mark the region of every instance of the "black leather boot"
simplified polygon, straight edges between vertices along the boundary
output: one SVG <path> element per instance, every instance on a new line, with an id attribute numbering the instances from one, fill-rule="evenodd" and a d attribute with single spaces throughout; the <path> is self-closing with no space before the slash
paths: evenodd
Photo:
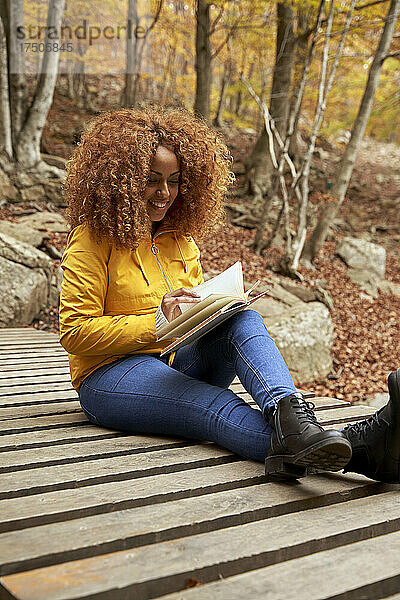
<path id="1" fill-rule="evenodd" d="M 314 404 L 304 400 L 301 394 L 296 393 L 279 400 L 272 413 L 266 416 L 273 431 L 271 439 L 271 446 L 265 461 L 265 473 L 268 480 L 293 480 L 319 469 L 331 471 L 339 471 L 348 463 L 351 456 L 351 444 L 341 432 L 334 430 L 325 431 L 318 423 L 313 410 Z"/>
<path id="2" fill-rule="evenodd" d="M 343 433 L 351 444 L 353 453 L 351 459 L 345 468 L 343 472 L 354 472 L 365 475 L 372 479 L 388 483 L 400 483 L 400 368 L 388 375 L 389 402 L 370 417 L 362 421 L 346 426 Z"/>

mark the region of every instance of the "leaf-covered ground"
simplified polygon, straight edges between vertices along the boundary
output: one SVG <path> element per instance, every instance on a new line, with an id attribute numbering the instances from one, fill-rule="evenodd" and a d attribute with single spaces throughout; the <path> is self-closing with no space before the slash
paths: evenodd
<path id="1" fill-rule="evenodd" d="M 334 255 L 335 242 L 327 242 L 321 254 L 315 262 L 316 272 L 300 268 L 301 274 L 309 280 L 323 279 L 335 305 L 331 313 L 335 329 L 335 339 L 333 349 L 334 371 L 330 376 L 334 378 L 312 383 L 302 382 L 302 387 L 315 391 L 320 395 L 334 396 L 350 401 L 357 401 L 371 397 L 376 393 L 387 391 L 386 378 L 389 372 L 400 366 L 400 297 L 380 294 L 378 299 L 373 301 L 360 297 L 361 289 L 347 276 L 347 269 L 343 262 Z M 203 266 L 205 270 L 211 268 L 219 271 L 225 269 L 237 260 L 241 260 L 244 266 L 246 280 L 251 282 L 257 279 L 268 281 L 268 270 L 278 258 L 281 251 L 274 248 L 264 257 L 255 256 L 244 244 L 254 236 L 251 231 L 231 226 L 224 231 L 220 231 L 218 236 L 212 238 L 202 245 Z M 400 259 L 389 256 L 387 262 L 387 278 L 400 284 Z"/>

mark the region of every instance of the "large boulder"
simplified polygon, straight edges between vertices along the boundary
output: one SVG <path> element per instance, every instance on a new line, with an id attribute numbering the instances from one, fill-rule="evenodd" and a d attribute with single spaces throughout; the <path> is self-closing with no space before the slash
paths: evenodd
<path id="1" fill-rule="evenodd" d="M 376 275 L 373 271 L 364 269 L 358 269 L 350 268 L 348 271 L 348 275 L 352 281 L 358 285 L 360 289 L 367 293 L 370 297 L 374 298 L 378 298 L 378 279 Z"/>
<path id="2" fill-rule="evenodd" d="M 13 184 L 9 176 L 6 172 L 0 168 L 0 201 L 16 202 L 19 200 L 19 196 L 17 188 Z"/>
<path id="3" fill-rule="evenodd" d="M 52 268 L 52 260 L 43 252 L 26 243 L 19 241 L 14 238 L 3 233 L 0 233 L 0 256 L 14 263 L 22 264 L 31 268 L 42 268 L 50 271 Z"/>
<path id="4" fill-rule="evenodd" d="M 386 251 L 384 247 L 361 239 L 349 237 L 343 237 L 338 243 L 336 247 L 336 253 L 348 266 L 360 271 L 368 271 L 373 273 L 378 279 L 383 279 L 385 275 L 386 257 Z"/>
<path id="5" fill-rule="evenodd" d="M 49 236 L 45 233 L 32 228 L 26 224 L 10 222 L 5 220 L 0 220 L 0 233 L 4 233 L 8 236 L 15 238 L 16 240 L 24 242 L 37 248 L 42 245 L 44 241 L 49 239 Z"/>
<path id="6" fill-rule="evenodd" d="M 24 217 L 20 217 L 19 222 L 29 226 L 38 231 L 52 231 L 58 233 L 66 233 L 69 229 L 68 225 L 63 216 L 58 213 L 46 211 L 42 211 L 29 215 L 25 215 Z"/>
<path id="7" fill-rule="evenodd" d="M 275 341 L 282 354 L 294 380 L 298 384 L 309 382 L 322 378 L 332 371 L 333 363 L 331 352 L 333 341 L 333 325 L 328 308 L 323 303 L 316 301 L 305 302 L 297 295 L 291 293 L 283 287 L 281 279 L 268 274 L 273 279 L 272 283 L 258 286 L 254 292 L 255 295 L 268 288 L 268 296 L 261 298 L 252 304 L 251 308 L 260 313 L 263 318 L 268 330 Z M 249 284 L 245 283 L 245 290 L 249 289 Z"/>
<path id="8" fill-rule="evenodd" d="M 32 269 L 23 265 L 10 261 L 0 256 L 0 277 L 2 284 L 0 287 L 0 327 L 13 327 L 24 326 L 30 324 L 44 306 L 46 306 L 48 297 L 48 281 L 45 272 L 41 269 Z"/>
<path id="9" fill-rule="evenodd" d="M 275 341 L 282 354 L 294 380 L 298 384 L 313 381 L 325 376 L 332 370 L 333 364 L 331 353 L 333 341 L 333 325 L 329 311 L 325 305 L 319 302 L 306 303 L 299 301 L 289 307 L 272 301 L 268 298 L 257 300 L 251 307 L 261 314 L 269 332 Z"/>
<path id="10" fill-rule="evenodd" d="M 0 327 L 11 327 L 27 325 L 31 323 L 33 319 L 39 315 L 41 309 L 47 305 L 51 292 L 54 277 L 52 261 L 46 254 L 27 244 L 0 232 Z"/>
<path id="11" fill-rule="evenodd" d="M 49 165 L 58 166 L 59 170 L 57 174 L 44 174 L 38 173 L 35 169 L 31 170 L 22 170 L 18 163 L 12 161 L 6 160 L 4 156 L 0 156 L 0 201 L 6 201 L 10 203 L 29 202 L 35 202 L 40 201 L 49 202 L 55 206 L 66 207 L 63 192 L 63 186 L 65 178 L 64 172 L 66 161 L 64 158 L 47 155 L 41 155 Z"/>
<path id="12" fill-rule="evenodd" d="M 396 296 L 400 296 L 400 284 L 397 284 L 391 281 L 385 280 L 383 280 L 378 282 L 378 288 L 381 293 L 386 294 L 390 294 Z"/>
<path id="13" fill-rule="evenodd" d="M 19 218 L 19 223 L 21 223 L 39 231 L 54 232 L 69 232 L 69 227 L 66 221 L 62 215 L 58 213 L 46 211 L 42 211 Z"/>

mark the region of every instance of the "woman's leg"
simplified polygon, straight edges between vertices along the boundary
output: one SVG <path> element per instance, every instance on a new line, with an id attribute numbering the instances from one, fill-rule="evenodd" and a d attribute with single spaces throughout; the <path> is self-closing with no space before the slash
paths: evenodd
<path id="1" fill-rule="evenodd" d="M 287 368 L 260 315 L 254 311 L 248 310 L 237 314 L 192 344 L 178 351 L 172 367 L 168 367 L 163 360 L 151 355 L 136 354 L 99 368 L 84 380 L 80 389 L 81 406 L 91 420 L 106 427 L 141 433 L 157 433 L 213 441 L 246 458 L 263 461 L 269 453 L 272 441 L 274 463 L 268 472 L 277 475 L 302 476 L 306 474 L 305 467 L 316 459 L 316 466 L 330 470 L 339 470 L 333 459 L 334 451 L 351 445 L 337 432 L 325 432 L 317 423 L 307 404 L 299 398 Z M 253 409 L 239 397 L 227 388 L 237 374 L 262 411 Z M 275 415 L 281 410 L 273 411 L 274 432 L 266 419 L 271 421 L 271 411 L 279 399 L 279 407 L 284 403 L 286 431 Z M 292 471 L 282 463 L 297 463 Z M 341 458 L 340 468 L 347 462 Z"/>
<path id="2" fill-rule="evenodd" d="M 230 390 L 198 380 L 167 365 L 165 361 L 153 355 L 135 354 L 99 368 L 85 379 L 81 385 L 79 392 L 82 407 L 90 421 L 102 426 L 134 433 L 143 433 L 167 435 L 212 441 L 243 457 L 263 462 L 267 455 L 270 445 L 271 429 L 259 410 L 255 410 Z M 220 357 L 220 369 L 224 369 L 224 359 Z"/>
<path id="3" fill-rule="evenodd" d="M 334 471 L 342 469 L 351 457 L 351 445 L 344 435 L 336 431 L 326 431 L 319 424 L 312 410 L 313 405 L 305 401 L 297 391 L 282 356 L 268 332 L 260 314 L 250 309 L 238 313 L 192 344 L 178 350 L 172 365 L 178 370 L 209 383 L 227 387 L 237 373 L 245 388 L 259 405 L 266 420 L 272 428 L 271 443 L 266 462 L 266 473 L 272 478 L 305 476 L 307 466 Z"/>
<path id="4" fill-rule="evenodd" d="M 245 309 L 221 324 L 196 341 L 178 350 L 171 366 L 179 371 L 213 385 L 228 388 L 237 374 L 242 384 L 259 406 L 266 417 L 279 399 L 296 393 L 296 389 L 286 364 L 274 341 L 270 335 L 260 314 L 253 310 Z"/>

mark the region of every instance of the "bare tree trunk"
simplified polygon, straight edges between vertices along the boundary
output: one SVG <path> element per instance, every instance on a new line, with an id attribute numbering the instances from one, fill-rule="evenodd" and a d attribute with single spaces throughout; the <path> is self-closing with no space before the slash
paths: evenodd
<path id="1" fill-rule="evenodd" d="M 357 117 L 354 123 L 351 137 L 341 161 L 337 178 L 332 190 L 332 196 L 338 200 L 334 209 L 331 204 L 322 210 L 321 215 L 309 241 L 304 249 L 303 258 L 312 262 L 320 250 L 326 239 L 330 227 L 345 197 L 357 154 L 369 119 L 378 84 L 383 63 L 387 56 L 400 10 L 400 0 L 391 0 L 390 6 L 380 40 L 370 69 L 366 86 Z"/>
<path id="2" fill-rule="evenodd" d="M 196 77 L 196 87 L 194 109 L 194 113 L 203 116 L 208 122 L 210 118 L 210 103 L 211 81 L 211 59 L 210 36 L 210 6 L 207 0 L 197 0 L 196 42 L 196 59 L 195 63 Z"/>
<path id="3" fill-rule="evenodd" d="M 86 48 L 78 40 L 78 45 L 77 49 L 79 56 L 79 61 L 75 61 L 75 67 L 72 79 L 73 87 L 73 97 L 77 104 L 78 108 L 84 108 L 86 103 L 85 97 L 86 91 L 86 81 L 84 56 L 86 53 Z"/>
<path id="4" fill-rule="evenodd" d="M 15 33 L 17 26 L 24 26 L 24 13 L 23 0 L 5 0 L 5 14 L 6 18 L 4 22 L 5 26 L 9 60 L 9 85 L 8 85 L 11 102 L 10 103 L 12 131 L 11 129 L 12 138 L 13 152 L 15 155 L 19 135 L 23 124 L 25 120 L 29 97 L 25 73 L 25 57 L 18 47 L 18 42 Z M 13 35 L 9 34 L 12 30 Z"/>
<path id="5" fill-rule="evenodd" d="M 290 88 L 295 42 L 293 29 L 294 15 L 293 10 L 288 3 L 280 2 L 277 6 L 277 21 L 276 54 L 270 102 L 270 114 L 280 135 L 284 138 L 286 133 L 289 106 Z M 256 201 L 260 202 L 262 195 L 267 194 L 271 187 L 271 179 L 273 168 L 269 151 L 269 142 L 267 130 L 264 126 L 261 134 L 254 147 L 251 155 L 246 163 L 247 176 L 250 177 L 250 171 L 254 168 L 253 180 L 250 187 L 254 192 Z"/>
<path id="6" fill-rule="evenodd" d="M 296 273 L 298 266 L 298 262 L 305 242 L 306 234 L 306 223 L 309 188 L 309 177 L 311 162 L 315 147 L 315 143 L 321 126 L 326 105 L 326 99 L 333 81 L 334 72 L 331 71 L 331 80 L 326 83 L 328 63 L 328 58 L 331 32 L 333 23 L 334 9 L 334 0 L 331 0 L 330 10 L 324 46 L 317 106 L 310 143 L 302 165 L 301 192 L 301 200 L 298 209 L 297 230 L 291 248 L 291 252 L 283 258 L 282 264 L 286 270 L 289 264 L 289 272 Z M 292 262 L 289 263 L 288 257 Z"/>
<path id="7" fill-rule="evenodd" d="M 299 85 L 295 91 L 287 126 L 285 141 L 284 143 L 264 102 L 258 98 L 250 84 L 241 79 L 257 102 L 262 112 L 268 137 L 268 148 L 272 163 L 275 170 L 269 198 L 263 205 L 254 240 L 250 246 L 257 254 L 262 254 L 271 243 L 279 225 L 275 225 L 272 234 L 267 242 L 262 240 L 272 198 L 277 194 L 280 184 L 282 189 L 283 205 L 278 217 L 278 221 L 285 215 L 286 245 L 286 254 L 291 257 L 291 238 L 289 218 L 289 201 L 295 192 L 299 202 L 301 201 L 298 185 L 300 177 L 288 153 L 290 141 L 298 113 L 299 113 L 308 73 L 315 51 L 316 43 L 322 20 L 322 12 L 326 0 L 320 0 L 316 24 L 307 59 L 304 65 L 302 77 Z M 283 174 L 285 161 L 288 165 L 292 174 L 293 182 L 288 195 Z M 274 139 L 279 144 L 279 164 L 276 157 Z"/>
<path id="8" fill-rule="evenodd" d="M 238 90 L 235 101 L 234 114 L 237 116 L 239 116 L 242 100 L 242 94 L 241 90 Z M 243 72 L 241 72 L 240 75 L 243 75 Z"/>
<path id="9" fill-rule="evenodd" d="M 171 95 L 171 84 L 173 87 L 173 82 L 175 79 L 175 75 L 176 71 L 175 68 L 176 50 L 176 46 L 172 47 L 170 45 L 168 56 L 168 60 L 163 79 L 163 92 L 161 98 L 161 104 L 164 104 Z"/>
<path id="10" fill-rule="evenodd" d="M 217 127 L 221 127 L 221 119 L 222 107 L 225 99 L 225 95 L 226 87 L 230 77 L 231 67 L 229 60 L 224 64 L 223 76 L 222 75 L 220 92 L 217 111 L 215 116 L 213 120 L 213 125 Z"/>
<path id="11" fill-rule="evenodd" d="M 2 15 L 0 13 L 0 151 L 4 150 L 9 158 L 13 158 L 12 157 L 11 119 L 9 98 L 8 75 L 7 52 L 7 45 L 5 32 Z"/>
<path id="12" fill-rule="evenodd" d="M 276 58 L 272 83 L 270 106 L 270 111 L 271 115 L 274 120 L 277 130 L 283 139 L 285 138 L 290 103 L 289 102 L 292 71 L 295 47 L 295 40 L 293 28 L 294 24 L 294 13 L 290 4 L 282 3 L 277 3 L 277 14 L 278 24 L 276 46 Z"/>
<path id="13" fill-rule="evenodd" d="M 137 9 L 137 0 L 129 0 L 128 6 L 127 23 L 126 50 L 126 63 L 125 86 L 122 95 L 121 103 L 123 107 L 129 107 L 134 106 L 133 97 L 134 93 L 134 81 L 137 70 L 138 36 L 134 35 L 128 35 L 128 32 L 136 29 L 139 25 L 139 19 Z"/>
<path id="14" fill-rule="evenodd" d="M 68 71 L 66 75 L 67 79 L 67 96 L 70 100 L 74 99 L 74 87 L 73 83 L 74 67 L 74 61 L 70 59 L 68 59 Z"/>
<path id="15" fill-rule="evenodd" d="M 263 71 L 260 92 L 260 100 L 264 102 L 265 91 L 267 84 L 268 79 L 270 74 L 268 70 L 264 68 Z M 257 114 L 256 121 L 254 127 L 256 131 L 259 131 L 261 128 L 262 114 L 260 110 Z"/>
<path id="16" fill-rule="evenodd" d="M 301 170 L 302 180 L 301 178 L 302 195 L 298 213 L 298 225 L 296 234 L 292 246 L 292 260 L 290 264 L 290 272 L 297 273 L 298 264 L 303 251 L 306 237 L 306 225 L 307 209 L 309 190 L 309 175 L 312 157 L 314 152 L 316 139 L 319 133 L 325 111 L 327 99 L 333 83 L 340 56 L 343 50 L 346 37 L 349 29 L 356 0 L 352 0 L 347 16 L 346 21 L 329 75 L 327 80 L 327 67 L 330 38 L 333 21 L 334 0 L 332 0 L 329 14 L 325 44 L 317 108 L 309 147 L 305 156 Z M 287 267 L 288 263 L 285 257 L 281 264 Z"/>
<path id="17" fill-rule="evenodd" d="M 307 59 L 308 51 L 308 43 L 309 37 L 312 32 L 311 26 L 311 10 L 303 6 L 297 7 L 297 23 L 296 48 L 294 60 L 293 79 L 293 91 L 291 99 L 291 109 L 295 105 L 297 95 L 296 90 L 300 87 L 304 65 Z M 298 129 L 299 118 L 301 113 L 301 106 L 298 112 L 294 124 L 293 133 L 290 140 L 289 153 L 290 157 L 298 164 L 300 164 L 301 154 L 301 146 L 304 147 L 304 143 L 301 143 L 301 138 Z"/>
<path id="18" fill-rule="evenodd" d="M 43 57 L 42 68 L 32 103 L 27 113 L 27 117 L 19 134 L 16 152 L 16 157 L 21 166 L 28 168 L 35 168 L 40 171 L 57 173 L 57 175 L 62 175 L 62 171 L 55 167 L 51 167 L 42 162 L 40 154 L 40 141 L 48 112 L 51 106 L 56 81 L 59 56 L 59 52 L 46 52 Z M 54 28 L 58 31 L 60 31 L 65 0 L 51 0 L 49 4 L 45 42 L 50 42 L 48 35 L 49 28 Z"/>
<path id="19" fill-rule="evenodd" d="M 132 30 L 132 25 L 134 25 L 133 29 L 135 32 L 140 23 L 137 8 L 137 0 L 129 0 L 127 20 L 126 62 L 125 85 L 121 95 L 121 105 L 125 107 L 131 107 L 136 105 L 143 51 L 146 45 L 148 36 L 158 20 L 163 4 L 163 0 L 159 0 L 158 6 L 154 17 L 150 25 L 146 30 L 145 34 L 141 39 L 140 43 L 138 36 L 129 34 Z"/>

